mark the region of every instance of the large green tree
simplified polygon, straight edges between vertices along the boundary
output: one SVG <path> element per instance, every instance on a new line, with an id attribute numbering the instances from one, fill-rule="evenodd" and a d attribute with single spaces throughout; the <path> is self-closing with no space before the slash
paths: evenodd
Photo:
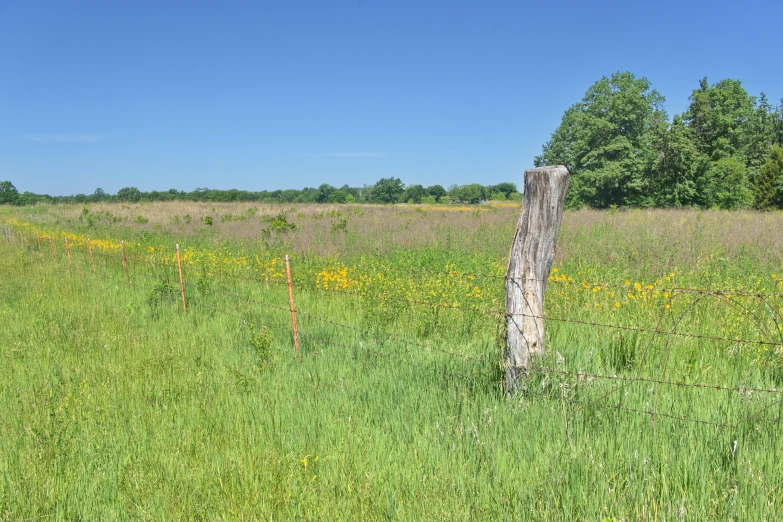
<path id="1" fill-rule="evenodd" d="M 770 153 L 765 163 L 759 171 L 754 180 L 753 187 L 753 200 L 754 208 L 761 210 L 765 210 L 775 208 L 783 208 L 783 147 L 776 144 L 771 147 Z"/>
<path id="2" fill-rule="evenodd" d="M 123 187 L 118 191 L 116 195 L 119 200 L 124 201 L 135 203 L 141 199 L 142 195 L 141 191 L 135 187 Z M 193 192 L 206 196 L 210 190 L 206 188 L 199 188 Z M 200 200 L 208 200 L 208 198 L 204 197 Z"/>
<path id="3" fill-rule="evenodd" d="M 440 199 L 448 193 L 445 188 L 440 185 L 433 185 L 426 188 L 427 195 L 435 199 L 436 202 L 440 201 Z"/>
<path id="4" fill-rule="evenodd" d="M 459 201 L 467 203 L 474 204 L 481 202 L 485 198 L 484 187 L 478 184 L 470 184 L 468 185 L 460 186 L 453 188 L 450 192 L 452 198 Z"/>
<path id="5" fill-rule="evenodd" d="M 667 118 L 663 106 L 665 100 L 644 77 L 638 78 L 630 72 L 618 72 L 608 78 L 604 77 L 590 87 L 581 101 L 573 105 L 565 112 L 560 125 L 543 148 L 542 154 L 534 159 L 536 166 L 562 164 L 571 171 L 572 183 L 565 203 L 572 207 L 585 204 L 602 209 L 612 205 L 646 205 L 654 203 L 650 192 L 652 170 L 655 154 L 650 146 L 652 130 L 665 124 Z"/>
<path id="6" fill-rule="evenodd" d="M 764 164 L 770 152 L 770 148 L 777 142 L 776 129 L 777 120 L 779 117 L 777 108 L 773 107 L 770 103 L 766 95 L 762 92 L 759 97 L 752 115 L 747 125 L 746 134 L 746 146 L 745 153 L 747 165 L 754 171 L 759 167 Z"/>
<path id="7" fill-rule="evenodd" d="M 697 169 L 699 154 L 694 144 L 691 130 L 679 115 L 675 115 L 672 124 L 668 126 L 660 126 L 654 129 L 651 143 L 655 153 L 655 159 L 652 169 L 653 173 L 650 177 L 650 193 L 656 206 L 672 207 L 677 206 L 689 206 L 695 203 L 697 195 Z"/>
<path id="8" fill-rule="evenodd" d="M 422 202 L 423 197 L 427 196 L 427 193 L 423 186 L 418 184 L 408 185 L 405 189 L 401 199 L 405 202 L 409 203 L 413 203 L 417 204 Z"/>
<path id="9" fill-rule="evenodd" d="M 755 101 L 742 86 L 739 80 L 727 79 L 710 86 L 706 77 L 700 81 L 699 88 L 692 92 L 689 108 L 683 116 L 692 130 L 697 149 L 713 161 L 729 157 L 744 156 L 751 141 L 751 135 L 748 123 L 754 118 Z"/>
<path id="10" fill-rule="evenodd" d="M 371 196 L 372 202 L 379 203 L 398 203 L 404 192 L 404 185 L 399 178 L 392 177 L 390 178 L 382 178 L 373 187 Z"/>
<path id="11" fill-rule="evenodd" d="M 0 181 L 0 204 L 16 204 L 18 200 L 19 196 L 18 190 L 16 188 L 10 181 Z"/>

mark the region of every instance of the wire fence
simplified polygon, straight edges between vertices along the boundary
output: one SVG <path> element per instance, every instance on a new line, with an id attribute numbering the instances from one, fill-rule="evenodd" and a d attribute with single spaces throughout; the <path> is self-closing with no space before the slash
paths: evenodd
<path id="1" fill-rule="evenodd" d="M 627 364 L 617 374 L 567 368 L 559 356 L 540 359 L 532 368 L 525 368 L 526 378 L 521 394 L 530 400 L 559 401 L 566 406 L 568 420 L 584 412 L 601 409 L 643 416 L 657 424 L 664 420 L 736 430 L 748 425 L 768 424 L 779 428 L 783 412 L 783 391 L 759 378 L 758 372 L 746 372 L 755 376 L 755 383 L 695 382 L 666 378 L 673 339 L 763 347 L 770 359 L 783 360 L 783 315 L 780 300 L 782 293 L 729 289 L 666 288 L 650 285 L 645 290 L 668 294 L 668 300 L 653 325 L 625 324 L 547 314 L 509 314 L 494 304 L 476 306 L 373 293 L 366 289 L 356 290 L 349 285 L 326 287 L 313 279 L 325 263 L 311 263 L 306 277 L 289 274 L 238 269 L 226 270 L 191 262 L 183 266 L 178 249 L 161 258 L 128 255 L 123 241 L 121 250 L 94 246 L 90 241 L 77 245 L 48 236 L 31 236 L 3 226 L 4 239 L 19 248 L 33 261 L 54 264 L 87 277 L 122 277 L 129 286 L 147 290 L 157 281 L 163 281 L 168 297 L 181 289 L 182 313 L 225 316 L 242 324 L 257 321 L 289 338 L 298 351 L 299 339 L 310 349 L 303 356 L 336 347 L 406 365 L 468 385 L 502 389 L 504 371 L 503 355 L 504 331 L 508 320 L 520 316 L 558 323 L 575 328 L 650 336 L 637 360 L 650 362 L 647 366 Z M 436 336 L 416 335 L 394 323 L 382 325 L 380 309 L 408 310 L 408 317 L 435 312 L 473 314 L 484 331 L 494 331 L 493 342 L 483 344 L 485 354 L 465 350 Z M 734 311 L 755 328 L 757 338 L 725 336 L 684 330 L 687 315 L 707 298 Z M 495 274 L 393 267 L 374 264 L 339 265 L 342 269 L 382 275 L 392 272 L 417 276 L 484 278 L 507 283 L 510 278 Z M 676 393 L 726 393 L 724 418 L 699 418 L 688 415 L 690 399 Z M 633 289 L 635 285 L 598 283 L 550 277 L 545 282 L 569 287 Z M 676 297 L 686 295 L 694 297 L 677 318 L 665 315 Z M 756 308 L 736 301 L 739 296 L 756 302 Z M 276 257 L 266 261 L 280 267 L 288 261 Z M 335 299 L 353 302 L 342 308 L 334 306 Z M 210 286 L 211 301 L 199 288 Z M 663 345 L 654 354 L 654 341 Z M 287 297 L 282 291 L 285 286 L 291 291 Z M 271 289 L 258 296 L 257 289 Z M 356 321 L 357 312 L 365 319 Z"/>

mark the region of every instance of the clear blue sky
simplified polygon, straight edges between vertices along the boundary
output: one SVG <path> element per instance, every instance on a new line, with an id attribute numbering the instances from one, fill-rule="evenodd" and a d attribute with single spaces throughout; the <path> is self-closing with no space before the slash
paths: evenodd
<path id="1" fill-rule="evenodd" d="M 382 177 L 396 176 L 411 185 L 519 182 L 569 105 L 579 100 L 596 79 L 622 69 L 647 78 L 666 98 L 669 115 L 685 110 L 689 94 L 705 75 L 711 82 L 737 77 L 752 95 L 764 90 L 774 103 L 783 96 L 782 39 L 783 2 L 593 2 L 399 1 L 355 0 L 223 2 L 65 1 L 0 1 L 0 179 L 10 179 L 19 190 L 62 195 L 133 186 L 146 190 L 210 188 L 259 190 L 316 186 L 324 182 L 339 186 L 370 184 Z"/>

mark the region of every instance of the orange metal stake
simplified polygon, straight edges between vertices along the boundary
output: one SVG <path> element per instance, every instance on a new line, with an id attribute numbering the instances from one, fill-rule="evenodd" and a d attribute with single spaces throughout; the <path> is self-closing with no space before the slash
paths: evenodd
<path id="1" fill-rule="evenodd" d="M 53 244 L 53 240 L 51 236 L 49 236 L 50 246 L 53 260 L 57 261 L 56 260 L 56 258 Z"/>
<path id="2" fill-rule="evenodd" d="M 124 241 L 121 241 L 123 257 L 123 264 L 125 272 L 126 278 L 126 283 L 129 283 L 129 279 L 128 266 Z"/>
<path id="3" fill-rule="evenodd" d="M 299 341 L 294 298 L 292 281 L 289 258 L 287 254 L 285 257 L 287 281 L 291 314 L 293 331 L 293 335 L 295 348 L 295 355 L 299 356 Z"/>
<path id="4" fill-rule="evenodd" d="M 90 239 L 88 239 L 87 242 L 91 259 L 92 269 L 93 269 L 94 275 L 97 275 L 94 258 L 93 252 L 91 244 Z"/>
<path id="5" fill-rule="evenodd" d="M 64 239 L 68 258 L 69 262 L 69 268 L 72 268 L 72 263 L 69 244 L 67 238 Z"/>
<path id="6" fill-rule="evenodd" d="M 180 253 L 180 249 L 178 244 L 176 244 L 176 254 L 180 285 L 181 295 L 182 300 L 183 312 L 185 313 L 187 312 L 186 305 L 184 287 L 184 283 L 182 269 L 181 258 Z"/>

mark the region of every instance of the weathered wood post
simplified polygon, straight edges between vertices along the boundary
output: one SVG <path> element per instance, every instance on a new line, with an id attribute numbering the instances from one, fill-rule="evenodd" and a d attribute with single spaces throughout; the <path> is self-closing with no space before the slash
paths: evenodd
<path id="1" fill-rule="evenodd" d="M 570 183 L 570 175 L 565 166 L 549 166 L 525 170 L 523 208 L 511 249 L 505 283 L 506 305 L 506 390 L 513 394 L 518 388 L 520 375 L 529 371 L 534 356 L 542 356 L 544 352 L 544 301 L 547 279 L 552 266 L 563 210 L 565 195 Z"/>

